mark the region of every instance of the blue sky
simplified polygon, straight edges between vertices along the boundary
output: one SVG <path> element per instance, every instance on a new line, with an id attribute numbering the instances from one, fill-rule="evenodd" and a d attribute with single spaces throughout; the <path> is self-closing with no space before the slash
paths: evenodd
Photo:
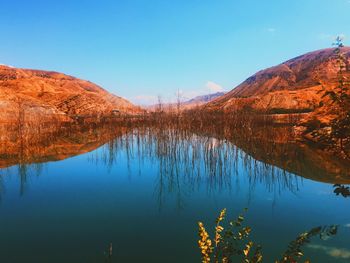
<path id="1" fill-rule="evenodd" d="M 68 0 L 55 1 L 41 0 L 0 0 L 0 63 L 17 67 L 53 70 L 58 71 L 94 82 L 114 93 L 141 104 L 151 103 L 159 94 L 165 102 L 174 98 L 178 89 L 184 98 L 221 90 L 229 90 L 259 70 L 276 64 L 306 52 L 330 46 L 335 36 L 340 34 L 350 37 L 350 0 L 268 0 L 171 0 L 78 1 Z"/>

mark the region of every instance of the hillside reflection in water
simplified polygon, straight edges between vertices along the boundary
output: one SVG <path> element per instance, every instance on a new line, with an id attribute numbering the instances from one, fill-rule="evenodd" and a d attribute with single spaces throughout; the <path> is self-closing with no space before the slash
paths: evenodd
<path id="1" fill-rule="evenodd" d="M 297 234 L 317 225 L 334 224 L 344 226 L 349 223 L 350 212 L 343 210 L 348 204 L 347 199 L 333 193 L 333 184 L 350 184 L 349 168 L 345 163 L 306 146 L 300 146 L 291 139 L 285 144 L 288 128 L 283 127 L 277 128 L 267 134 L 262 130 L 228 131 L 225 127 L 177 130 L 172 127 L 141 126 L 90 128 L 47 134 L 39 139 L 27 135 L 17 141 L 15 133 L 7 136 L 14 141 L 8 140 L 6 146 L 1 148 L 0 193 L 0 224 L 3 228 L 3 236 L 0 240 L 1 250 L 4 259 L 19 263 L 25 256 L 17 256 L 13 261 L 14 247 L 26 244 L 26 259 L 51 258 L 55 255 L 54 263 L 70 260 L 89 262 L 101 262 L 102 251 L 109 241 L 119 248 L 116 262 L 137 262 L 141 260 L 148 262 L 163 262 L 175 247 L 178 254 L 167 262 L 199 261 L 199 254 L 196 245 L 196 222 L 201 219 L 211 223 L 221 208 L 225 207 L 235 215 L 245 207 L 249 207 L 248 222 L 253 228 L 255 237 L 264 247 L 268 259 L 274 259 Z M 345 262 L 349 258 L 335 257 L 315 248 L 317 244 L 306 251 L 316 261 L 325 258 L 330 262 Z M 336 239 L 325 245 L 346 249 L 349 241 L 349 228 L 343 227 Z M 134 253 L 133 242 L 140 238 L 143 244 L 138 253 Z M 25 238 L 20 237 L 20 231 L 29 231 Z M 46 237 L 49 232 L 55 237 L 49 242 Z M 36 246 L 43 247 L 39 258 Z M 60 247 L 60 253 L 54 251 L 56 247 Z M 9 242 L 6 236 L 13 236 Z"/>

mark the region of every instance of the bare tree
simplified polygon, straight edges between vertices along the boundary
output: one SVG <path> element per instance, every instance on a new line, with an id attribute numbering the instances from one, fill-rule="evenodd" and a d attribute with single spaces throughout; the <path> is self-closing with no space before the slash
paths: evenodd
<path id="1" fill-rule="evenodd" d="M 162 98 L 159 94 L 158 97 L 158 101 L 156 109 L 157 112 L 160 113 L 163 111 L 163 105 Z"/>
<path id="2" fill-rule="evenodd" d="M 183 97 L 182 95 L 182 91 L 178 89 L 176 93 L 176 104 L 177 114 L 180 115 L 182 101 Z"/>

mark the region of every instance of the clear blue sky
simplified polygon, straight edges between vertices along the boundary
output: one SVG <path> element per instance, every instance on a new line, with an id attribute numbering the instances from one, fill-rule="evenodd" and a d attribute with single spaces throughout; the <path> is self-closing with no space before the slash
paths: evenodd
<path id="1" fill-rule="evenodd" d="M 0 63 L 17 67 L 55 70 L 94 82 L 114 93 L 139 103 L 146 103 L 160 94 L 165 101 L 175 96 L 176 90 L 182 90 L 185 98 L 222 89 L 230 90 L 258 70 L 268 67 L 309 51 L 331 46 L 333 36 L 341 34 L 350 37 L 350 0 L 185 0 L 132 0 L 116 1 L 63 0 L 59 1 L 37 0 L 0 0 Z"/>

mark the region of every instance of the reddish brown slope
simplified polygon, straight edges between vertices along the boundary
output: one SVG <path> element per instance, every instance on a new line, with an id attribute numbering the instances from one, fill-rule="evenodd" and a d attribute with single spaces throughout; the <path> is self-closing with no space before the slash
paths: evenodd
<path id="1" fill-rule="evenodd" d="M 23 111 L 25 120 L 37 118 L 44 119 L 69 119 L 69 116 L 76 115 L 98 115 L 109 114 L 114 110 L 118 110 L 122 112 L 132 113 L 140 111 L 140 109 L 121 97 L 116 96 L 109 93 L 100 87 L 88 81 L 78 79 L 61 73 L 37 70 L 31 70 L 14 68 L 0 65 L 0 122 L 7 122 L 17 120 Z"/>
<path id="2" fill-rule="evenodd" d="M 329 48 L 308 53 L 285 62 L 277 66 L 260 71 L 249 78 L 230 92 L 208 104 L 204 108 L 211 110 L 218 110 L 229 111 L 245 109 L 261 112 L 272 113 L 293 113 L 312 112 L 320 107 L 320 103 L 326 90 L 333 89 L 337 86 L 337 74 L 339 67 L 337 64 L 333 48 Z M 350 62 L 350 47 L 345 47 L 341 49 Z M 350 72 L 346 73 L 350 79 Z"/>

